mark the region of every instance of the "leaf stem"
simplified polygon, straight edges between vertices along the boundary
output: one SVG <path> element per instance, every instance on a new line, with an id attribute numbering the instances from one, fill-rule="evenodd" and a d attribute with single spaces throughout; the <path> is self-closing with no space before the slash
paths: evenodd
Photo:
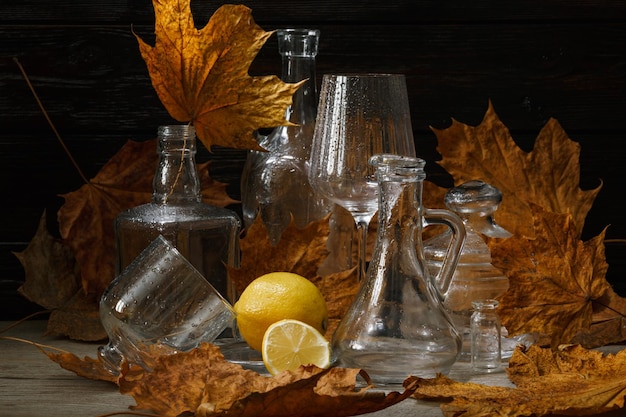
<path id="1" fill-rule="evenodd" d="M 6 340 L 19 342 L 31 345 L 37 348 L 45 354 L 45 349 L 53 350 L 64 353 L 71 353 L 66 350 L 52 346 L 39 343 L 16 337 L 8 336 L 0 336 L 0 340 Z"/>
<path id="2" fill-rule="evenodd" d="M 28 320 L 39 315 L 50 313 L 50 311 L 48 310 L 41 310 L 43 311 L 38 311 L 31 314 L 25 317 L 24 317 L 2 329 L 0 329 L 0 334 L 4 333 L 15 327 Z"/>
<path id="3" fill-rule="evenodd" d="M 18 57 L 13 57 L 13 60 L 16 64 L 20 70 L 39 107 L 60 144 L 66 154 L 78 172 L 83 181 L 88 185 L 89 181 L 84 174 L 75 160 L 67 147 L 63 141 L 60 135 L 44 107 L 35 90 L 30 80 L 23 67 L 17 58 Z"/>

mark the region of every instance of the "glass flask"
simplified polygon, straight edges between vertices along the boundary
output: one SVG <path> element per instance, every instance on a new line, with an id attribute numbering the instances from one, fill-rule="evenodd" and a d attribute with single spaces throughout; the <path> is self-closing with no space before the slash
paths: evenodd
<path id="1" fill-rule="evenodd" d="M 496 309 L 499 304 L 497 300 L 489 299 L 472 301 L 473 312 L 470 321 L 471 357 L 471 366 L 473 371 L 479 373 L 489 373 L 501 370 L 501 325 Z"/>
<path id="2" fill-rule="evenodd" d="M 259 145 L 268 151 L 249 151 L 243 171 L 241 183 L 242 207 L 245 227 L 249 228 L 257 216 L 261 216 L 272 244 L 278 243 L 283 232 L 291 222 L 292 216 L 296 227 L 303 228 L 313 221 L 320 220 L 332 210 L 332 204 L 313 190 L 309 184 L 306 167 L 309 156 L 317 109 L 316 59 L 320 32 L 315 29 L 278 29 L 277 33 L 279 52 L 282 57 L 282 72 L 281 79 L 286 82 L 294 83 L 306 80 L 292 97 L 292 105 L 286 110 L 286 118 L 291 124 L 275 128 L 269 135 L 260 137 Z"/>
<path id="3" fill-rule="evenodd" d="M 465 236 L 463 223 L 457 216 L 446 210 L 430 210 L 422 207 L 422 184 L 425 177 L 424 168 L 425 162 L 419 158 L 384 154 L 372 157 L 371 162 L 376 168 L 376 176 L 380 189 L 379 196 L 378 229 L 374 250 L 365 280 L 352 304 L 333 335 L 333 358 L 340 366 L 365 369 L 375 385 L 400 385 L 408 376 L 433 377 L 439 372 L 447 373 L 460 354 L 461 339 L 443 307 L 438 289 L 425 264 L 421 237 L 424 226 L 432 224 L 446 225 L 451 229 L 453 238 L 449 242 L 448 255 L 439 274 L 448 274 L 440 280 L 444 286 L 454 270 Z"/>
<path id="4" fill-rule="evenodd" d="M 462 360 L 469 360 L 471 351 L 470 328 L 470 318 L 473 312 L 472 301 L 493 299 L 507 291 L 509 285 L 508 278 L 491 263 L 491 253 L 483 237 L 498 238 L 507 238 L 512 234 L 497 224 L 493 216 L 502 200 L 502 193 L 496 188 L 482 181 L 473 180 L 451 189 L 446 193 L 445 200 L 446 207 L 457 214 L 464 222 L 467 235 L 457 266 L 448 289 L 443 295 L 444 305 L 455 323 L 455 327 L 462 333 L 463 341 Z M 431 273 L 436 273 L 440 268 L 451 233 L 447 231 L 424 242 L 426 256 Z M 502 357 L 510 357 L 515 346 L 521 339 L 506 339 L 506 329 L 502 328 Z"/>
<path id="5" fill-rule="evenodd" d="M 201 185 L 195 161 L 196 147 L 195 128 L 189 125 L 170 125 L 159 127 L 157 148 L 158 164 L 153 182 L 153 192 L 151 202 L 126 210 L 118 215 L 114 224 L 116 244 L 116 276 L 120 273 L 160 234 L 166 239 L 229 301 L 235 302 L 234 287 L 229 281 L 227 266 L 239 267 L 239 237 L 240 221 L 237 215 L 229 209 L 212 206 L 202 202 Z"/>

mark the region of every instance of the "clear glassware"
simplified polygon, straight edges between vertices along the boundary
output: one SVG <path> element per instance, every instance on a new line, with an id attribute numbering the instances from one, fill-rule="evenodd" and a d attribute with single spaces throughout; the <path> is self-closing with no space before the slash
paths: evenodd
<path id="1" fill-rule="evenodd" d="M 311 186 L 321 194 L 348 210 L 352 215 L 357 227 L 359 261 L 358 266 L 360 279 L 364 279 L 366 267 L 366 242 L 368 226 L 378 207 L 378 184 L 374 176 L 374 168 L 369 165 L 370 156 L 382 153 L 415 156 L 415 151 L 405 77 L 400 74 L 325 74 L 323 78 L 309 166 L 309 179 Z"/>
<path id="2" fill-rule="evenodd" d="M 114 225 L 116 244 L 116 275 L 126 267 L 157 237 L 161 235 L 171 242 L 191 263 L 221 294 L 232 302 L 235 301 L 234 286 L 229 280 L 227 266 L 239 267 L 239 238 L 240 220 L 234 212 L 228 209 L 212 206 L 202 202 L 201 185 L 195 161 L 196 147 L 195 127 L 188 125 L 159 126 L 157 151 L 159 160 L 153 183 L 152 202 L 126 210 L 118 215 Z"/>
<path id="3" fill-rule="evenodd" d="M 501 324 L 495 308 L 499 305 L 498 300 L 488 299 L 472 301 L 473 312 L 470 322 L 471 348 L 471 366 L 473 371 L 479 373 L 488 373 L 500 371 L 502 369 L 501 358 Z"/>
<path id="4" fill-rule="evenodd" d="M 291 222 L 292 218 L 296 227 L 303 228 L 311 222 L 324 218 L 332 209 L 332 204 L 310 187 L 306 170 L 306 165 L 310 155 L 310 150 L 317 109 L 316 59 L 320 33 L 318 29 L 305 29 L 289 28 L 277 30 L 279 52 L 282 57 L 281 79 L 286 82 L 294 83 L 306 80 L 302 86 L 294 93 L 291 106 L 286 110 L 286 118 L 291 124 L 275 128 L 269 135 L 260 137 L 259 143 L 267 152 L 249 151 L 242 174 L 241 186 L 243 215 L 246 228 L 250 226 L 260 214 L 272 244 L 278 243 L 282 234 Z"/>
<path id="5" fill-rule="evenodd" d="M 491 264 L 491 254 L 483 236 L 493 238 L 506 238 L 512 235 L 496 223 L 494 215 L 502 200 L 502 193 L 491 185 L 479 180 L 472 180 L 448 190 L 444 199 L 446 207 L 455 213 L 463 220 L 467 234 L 466 240 L 448 290 L 443 294 L 445 306 L 452 318 L 457 329 L 463 336 L 462 360 L 470 360 L 471 347 L 470 332 L 470 318 L 473 311 L 472 302 L 476 300 L 494 299 L 507 291 L 509 285 L 508 278 Z M 440 267 L 450 238 L 450 232 L 447 231 L 428 240 L 423 244 L 430 271 L 436 274 Z M 530 335 L 509 339 L 505 328 L 501 328 L 503 357 L 510 357 L 516 345 L 521 342 L 530 341 Z"/>
<path id="6" fill-rule="evenodd" d="M 423 209 L 421 202 L 425 163 L 422 159 L 393 155 L 376 155 L 372 159 L 380 189 L 378 217 L 378 232 L 371 262 L 358 294 L 334 333 L 332 343 L 334 360 L 341 366 L 364 369 L 376 385 L 399 385 L 409 376 L 434 377 L 437 372 L 447 373 L 461 352 L 461 338 L 444 309 L 434 278 L 430 276 L 425 264 L 421 238 L 424 225 L 439 224 L 451 228 L 454 238 L 450 241 L 446 260 L 439 273 L 446 275 L 439 280 L 445 286 L 452 274 L 465 237 L 463 223 L 457 216 L 446 210 Z"/>
<path id="7" fill-rule="evenodd" d="M 199 273 L 175 247 L 162 236 L 158 237 L 146 247 L 121 274 L 114 279 L 105 291 L 100 302 L 100 318 L 109 338 L 108 344 L 99 348 L 98 355 L 105 367 L 113 374 L 119 373 L 122 360 L 151 369 L 150 351 L 158 347 L 159 353 L 171 353 L 190 350 L 202 342 L 211 342 L 231 324 L 235 315 L 230 303 Z"/>

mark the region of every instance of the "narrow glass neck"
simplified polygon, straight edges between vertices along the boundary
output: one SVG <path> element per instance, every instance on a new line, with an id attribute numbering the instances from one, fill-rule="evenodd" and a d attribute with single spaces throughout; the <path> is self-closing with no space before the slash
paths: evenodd
<path id="1" fill-rule="evenodd" d="M 413 239 L 415 227 L 421 226 L 421 221 L 422 217 L 421 206 L 422 182 L 414 176 L 412 179 L 405 179 L 401 181 L 388 181 L 384 180 L 380 181 L 379 208 L 378 214 L 380 225 L 378 233 L 389 234 L 396 238 L 403 237 Z"/>
<path id="2" fill-rule="evenodd" d="M 422 227 L 422 190 L 425 174 L 423 169 L 425 162 L 417 158 L 384 154 L 373 156 L 369 161 L 376 169 L 376 177 L 379 184 L 379 221 L 382 227 L 379 229 L 379 233 L 391 233 L 395 235 L 406 236 L 411 239 L 414 234 L 415 227 Z"/>
<path id="3" fill-rule="evenodd" d="M 292 104 L 287 111 L 287 120 L 302 125 L 308 123 L 314 123 L 316 114 L 318 94 L 316 80 L 316 60 L 319 38 L 319 31 L 312 29 L 284 29 L 278 31 L 279 52 L 282 57 L 282 67 L 281 78 L 284 82 L 295 83 L 307 80 L 293 95 Z"/>
<path id="4" fill-rule="evenodd" d="M 195 130 L 193 126 L 183 125 L 159 126 L 157 149 L 158 159 L 158 165 L 153 182 L 153 191 L 152 202 L 158 204 L 193 202 L 201 202 L 201 186 L 195 161 L 196 145 Z"/>

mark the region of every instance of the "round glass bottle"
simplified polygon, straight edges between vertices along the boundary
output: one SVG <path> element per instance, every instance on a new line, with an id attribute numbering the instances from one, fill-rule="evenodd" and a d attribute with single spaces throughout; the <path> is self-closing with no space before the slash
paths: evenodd
<path id="1" fill-rule="evenodd" d="M 320 32 L 315 29 L 279 29 L 277 32 L 279 52 L 282 57 L 281 79 L 286 82 L 294 83 L 306 80 L 303 84 L 293 95 L 292 104 L 286 111 L 286 118 L 291 124 L 275 128 L 269 135 L 260 138 L 259 144 L 268 152 L 249 151 L 241 179 L 242 206 L 245 226 L 249 227 L 260 214 L 272 244 L 276 244 L 291 221 L 292 217 L 296 227 L 303 228 L 313 221 L 320 220 L 330 212 L 333 205 L 310 188 L 306 170 L 306 164 L 308 160 L 317 111 L 317 90 L 315 66 Z"/>
<path id="2" fill-rule="evenodd" d="M 451 227 L 453 238 L 449 244 L 447 260 L 440 272 L 448 276 L 441 281 L 449 280 L 465 237 L 462 221 L 450 211 L 424 209 L 421 205 L 424 160 L 394 155 L 376 155 L 372 159 L 379 185 L 378 231 L 372 259 L 358 294 L 334 334 L 332 343 L 334 359 L 343 366 L 364 369 L 376 385 L 399 385 L 409 376 L 434 377 L 437 372 L 447 373 L 460 354 L 461 339 L 443 308 L 438 290 L 425 265 L 421 237 L 424 222 L 442 224 Z"/>
<path id="3" fill-rule="evenodd" d="M 201 185 L 195 160 L 196 148 L 195 127 L 188 125 L 159 126 L 157 144 L 158 164 L 153 182 L 153 190 L 151 202 L 126 210 L 118 215 L 114 224 L 116 244 L 116 276 L 129 265 L 151 242 L 161 234 L 227 299 L 234 303 L 234 289 L 229 280 L 226 266 L 239 267 L 239 238 L 240 220 L 232 210 L 209 205 L 202 202 Z"/>

